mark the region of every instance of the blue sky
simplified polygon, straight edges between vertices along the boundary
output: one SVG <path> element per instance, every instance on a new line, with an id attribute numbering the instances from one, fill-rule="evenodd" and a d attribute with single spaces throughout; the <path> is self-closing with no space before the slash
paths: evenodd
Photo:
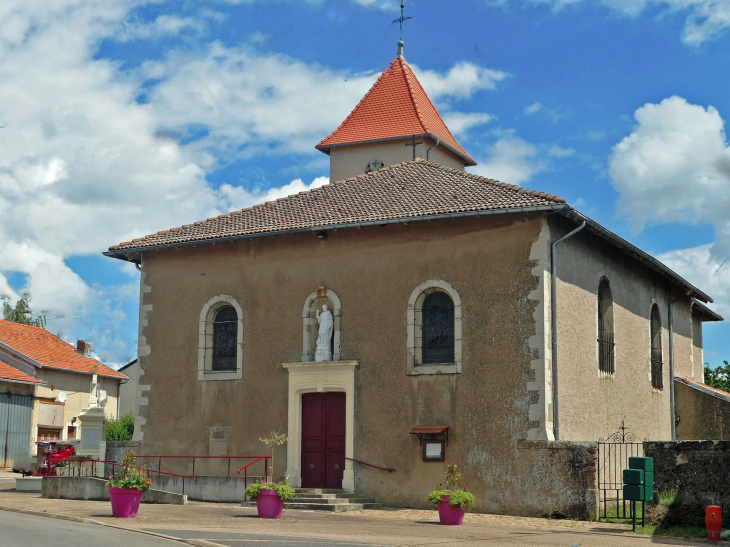
<path id="1" fill-rule="evenodd" d="M 328 159 L 313 146 L 336 128 L 395 55 L 400 29 L 390 22 L 399 15 L 399 2 L 390 0 L 232 1 L 57 0 L 50 7 L 41 0 L 5 0 L 0 7 L 0 126 L 0 271 L 0 293 L 13 298 L 29 290 L 35 310 L 47 312 L 49 329 L 69 340 L 89 338 L 104 361 L 120 364 L 136 356 L 138 276 L 134 266 L 100 256 L 109 245 L 320 185 L 328 174 Z M 717 268 L 730 253 L 730 159 L 723 122 L 730 113 L 730 2 L 703 0 L 462 1 L 408 0 L 406 8 L 405 55 L 459 141 L 480 164 L 472 172 L 557 195 L 662 260 L 717 299 L 714 309 L 730 317 L 730 264 Z M 705 360 L 715 365 L 730 357 L 727 325 L 705 324 Z"/>

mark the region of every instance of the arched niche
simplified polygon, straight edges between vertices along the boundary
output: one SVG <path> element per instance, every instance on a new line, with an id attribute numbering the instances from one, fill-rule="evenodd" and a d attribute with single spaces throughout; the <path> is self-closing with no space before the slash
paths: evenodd
<path id="1" fill-rule="evenodd" d="M 303 362 L 310 362 L 315 360 L 315 355 L 316 343 L 319 332 L 319 325 L 316 316 L 317 311 L 322 311 L 324 304 L 333 312 L 334 325 L 332 345 L 333 361 L 341 361 L 341 303 L 340 299 L 335 292 L 325 287 L 321 287 L 307 297 L 304 305 L 302 314 L 303 320 L 303 350 L 301 360 Z"/>

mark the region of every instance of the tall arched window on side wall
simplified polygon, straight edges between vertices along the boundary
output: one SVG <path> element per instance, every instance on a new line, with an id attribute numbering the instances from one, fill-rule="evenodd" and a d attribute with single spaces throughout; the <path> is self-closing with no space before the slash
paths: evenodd
<path id="1" fill-rule="evenodd" d="M 454 363 L 454 302 L 447 293 L 439 291 L 430 294 L 426 297 L 422 307 L 422 365 L 450 363 Z"/>
<path id="2" fill-rule="evenodd" d="M 613 301 L 610 286 L 607 278 L 603 277 L 599 283 L 598 296 L 598 344 L 599 370 L 611 374 L 615 373 L 615 355 Z"/>
<path id="3" fill-rule="evenodd" d="M 651 379 L 652 387 L 659 390 L 663 390 L 663 371 L 662 352 L 661 329 L 661 320 L 658 305 L 654 304 L 651 310 L 651 362 Z"/>
<path id="4" fill-rule="evenodd" d="M 237 344 L 238 317 L 234 306 L 226 305 L 217 310 L 214 317 L 213 329 L 212 365 L 211 370 L 214 372 L 223 372 L 236 371 L 237 365 L 236 360 Z"/>

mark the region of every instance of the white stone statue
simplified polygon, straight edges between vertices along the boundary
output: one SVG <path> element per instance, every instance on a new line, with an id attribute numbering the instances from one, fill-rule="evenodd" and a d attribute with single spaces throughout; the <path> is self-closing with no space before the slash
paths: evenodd
<path id="1" fill-rule="evenodd" d="M 331 345 L 334 327 L 334 320 L 332 312 L 329 310 L 327 305 L 323 305 L 321 314 L 319 310 L 316 311 L 316 317 L 319 324 L 319 332 L 316 345 L 315 356 L 315 361 L 331 361 L 333 356 L 332 354 Z"/>

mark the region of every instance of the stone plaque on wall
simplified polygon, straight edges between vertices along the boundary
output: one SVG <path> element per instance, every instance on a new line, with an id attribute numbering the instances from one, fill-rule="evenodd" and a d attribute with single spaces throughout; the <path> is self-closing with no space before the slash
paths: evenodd
<path id="1" fill-rule="evenodd" d="M 227 455 L 229 435 L 231 428 L 229 427 L 209 427 L 208 432 L 209 456 L 223 456 Z"/>
<path id="2" fill-rule="evenodd" d="M 101 435 L 102 429 L 98 427 L 82 427 L 82 439 L 81 446 L 82 450 L 84 449 L 95 450 L 99 450 L 101 441 Z"/>

